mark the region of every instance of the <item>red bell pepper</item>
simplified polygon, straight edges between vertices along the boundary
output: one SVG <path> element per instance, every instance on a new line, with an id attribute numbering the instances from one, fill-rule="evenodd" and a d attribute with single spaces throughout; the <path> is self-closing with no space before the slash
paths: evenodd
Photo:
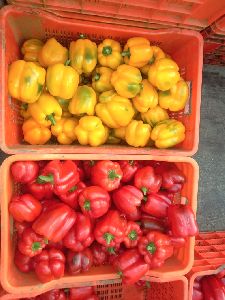
<path id="1" fill-rule="evenodd" d="M 141 216 L 141 210 L 138 206 L 136 210 L 136 211 L 133 212 L 129 214 L 125 213 L 127 214 L 124 214 L 124 216 L 127 220 L 132 221 L 136 221 L 140 220 Z"/>
<path id="2" fill-rule="evenodd" d="M 88 287 L 84 287 L 72 288 L 70 289 L 69 300 L 85 300 L 89 299 L 89 297 L 95 294 L 95 290 L 93 286 L 86 286 Z"/>
<path id="3" fill-rule="evenodd" d="M 168 211 L 168 222 L 173 236 L 183 237 L 194 236 L 198 234 L 198 227 L 193 210 L 192 209 L 189 205 L 177 204 L 169 206 Z"/>
<path id="4" fill-rule="evenodd" d="M 83 168 L 85 175 L 85 176 L 88 180 L 91 176 L 91 172 L 92 168 L 95 164 L 96 162 L 93 160 L 86 160 L 88 161 L 83 161 Z"/>
<path id="5" fill-rule="evenodd" d="M 202 293 L 200 281 L 198 280 L 198 276 L 195 280 L 193 285 L 192 300 L 204 300 L 203 293 Z"/>
<path id="6" fill-rule="evenodd" d="M 162 178 L 162 188 L 174 193 L 181 191 L 183 187 L 183 185 L 185 181 L 185 176 L 181 170 L 173 163 L 164 162 L 155 168 L 155 172 L 161 176 Z"/>
<path id="7" fill-rule="evenodd" d="M 38 182 L 40 183 L 44 183 L 49 182 L 54 185 L 53 186 L 53 190 L 55 194 L 59 195 L 67 193 L 72 188 L 79 182 L 79 174 L 77 168 L 77 166 L 73 161 L 69 160 L 65 161 L 53 160 L 48 163 L 43 169 L 41 173 L 38 178 Z"/>
<path id="8" fill-rule="evenodd" d="M 204 300 L 225 300 L 225 288 L 221 280 L 222 279 L 220 279 L 214 275 L 208 275 L 210 276 L 205 276 L 201 279 L 202 293 L 203 291 Z"/>
<path id="9" fill-rule="evenodd" d="M 90 246 L 94 239 L 94 237 L 92 231 L 92 224 L 89 216 L 86 216 L 81 213 L 77 213 L 77 216 L 75 224 L 73 226 L 63 239 L 63 245 L 67 248 L 77 252 L 83 251 L 86 248 Z"/>
<path id="10" fill-rule="evenodd" d="M 166 192 L 159 191 L 158 193 L 152 194 L 147 195 L 146 199 L 147 198 L 141 207 L 142 211 L 151 215 L 158 218 L 165 218 L 167 215 L 167 210 L 170 205 L 171 205 L 171 201 Z"/>
<path id="11" fill-rule="evenodd" d="M 91 251 L 93 255 L 93 264 L 96 266 L 102 265 L 106 263 L 107 261 L 108 255 L 107 251 L 105 251 L 104 247 L 100 244 L 96 242 L 91 245 Z"/>
<path id="12" fill-rule="evenodd" d="M 37 162 L 33 161 L 15 161 L 11 166 L 11 171 L 13 178 L 16 182 L 23 183 L 27 183 L 32 181 L 36 179 L 38 175 L 39 171 L 39 167 Z"/>
<path id="13" fill-rule="evenodd" d="M 81 181 L 85 180 L 85 173 L 84 173 L 82 161 L 74 160 L 73 162 L 77 165 L 77 169 L 79 176 L 79 181 Z"/>
<path id="14" fill-rule="evenodd" d="M 36 297 L 36 300 L 66 300 L 67 298 L 65 292 L 63 290 L 55 289 L 53 290 L 51 290 Z"/>
<path id="15" fill-rule="evenodd" d="M 70 275 L 75 275 L 82 272 L 86 272 L 92 267 L 93 263 L 93 256 L 91 251 L 88 247 L 81 252 L 74 252 L 70 250 L 68 251 L 67 256 L 67 263 L 68 271 Z"/>
<path id="16" fill-rule="evenodd" d="M 86 184 L 81 181 L 80 181 L 71 189 L 65 194 L 59 195 L 59 197 L 61 200 L 72 208 L 74 209 L 78 209 L 79 205 L 78 201 L 78 197 L 82 191 L 83 191 L 86 186 Z"/>
<path id="17" fill-rule="evenodd" d="M 99 161 L 92 167 L 91 172 L 91 181 L 93 185 L 97 185 L 100 186 L 107 191 L 111 191 L 116 189 L 119 187 L 123 174 L 119 164 L 116 162 L 111 161 L 107 160 L 108 161 Z"/>
<path id="18" fill-rule="evenodd" d="M 110 210 L 96 225 L 95 227 L 94 234 L 96 241 L 103 245 L 107 247 L 113 247 L 120 244 L 124 239 L 125 235 L 126 227 L 126 221 L 122 218 L 120 217 L 119 212 L 114 210 Z"/>
<path id="19" fill-rule="evenodd" d="M 141 236 L 142 236 L 142 232 L 140 226 L 136 223 L 132 221 L 128 221 L 130 222 L 127 222 L 127 229 L 125 234 L 124 243 L 127 248 L 132 248 L 136 247 L 138 243 Z"/>
<path id="20" fill-rule="evenodd" d="M 34 260 L 35 262 L 35 272 L 39 280 L 44 283 L 52 280 L 61 278 L 64 274 L 65 266 L 65 257 L 63 253 L 59 250 L 52 248 L 48 250 L 43 250 L 39 255 L 35 256 Z"/>
<path id="21" fill-rule="evenodd" d="M 58 199 L 54 197 L 50 198 L 52 199 L 44 199 L 40 201 L 40 202 L 42 206 L 42 213 L 48 210 L 54 206 L 55 206 L 56 203 L 59 203 Z"/>
<path id="22" fill-rule="evenodd" d="M 27 193 L 29 193 L 33 195 L 36 199 L 40 200 L 44 199 L 48 199 L 52 198 L 53 194 L 53 186 L 51 183 L 39 184 L 38 182 L 34 181 L 29 183 L 24 186 L 23 190 Z"/>
<path id="23" fill-rule="evenodd" d="M 92 218 L 98 218 L 106 214 L 109 209 L 110 203 L 110 197 L 108 192 L 102 188 L 98 186 L 91 186 L 87 187 L 80 193 L 78 201 L 80 206 L 83 213 L 90 216 Z"/>
<path id="24" fill-rule="evenodd" d="M 117 209 L 119 209 L 122 213 L 127 214 L 131 214 L 136 212 L 138 206 L 140 206 L 143 198 L 143 195 L 141 191 L 135 187 L 130 185 L 126 185 L 121 187 L 113 192 L 112 196 L 114 204 L 116 205 Z"/>
<path id="25" fill-rule="evenodd" d="M 159 231 L 165 233 L 167 228 L 166 227 L 165 221 L 162 219 L 157 218 L 152 216 L 150 216 L 146 214 L 142 214 L 141 218 L 140 219 L 141 226 L 143 233 L 143 234 L 147 234 L 150 231 Z"/>
<path id="26" fill-rule="evenodd" d="M 123 174 L 123 176 L 121 180 L 122 182 L 127 183 L 131 181 L 133 179 L 136 172 L 140 166 L 139 165 L 138 161 L 131 160 L 127 161 L 128 160 L 124 160 L 122 161 L 118 161 L 119 164 Z"/>
<path id="27" fill-rule="evenodd" d="M 31 224 L 30 223 L 22 222 L 23 223 L 16 221 L 14 223 L 15 232 L 16 232 L 18 237 L 22 237 L 21 236 L 23 232 L 26 228 L 31 227 Z"/>
<path id="28" fill-rule="evenodd" d="M 161 176 L 156 174 L 152 166 L 147 166 L 140 169 L 138 169 L 134 177 L 134 185 L 143 192 L 144 195 L 146 195 L 150 193 L 157 193 L 159 190 L 161 186 L 161 180 L 162 182 Z"/>
<path id="29" fill-rule="evenodd" d="M 16 249 L 14 258 L 14 262 L 17 267 L 21 272 L 26 273 L 33 271 L 34 266 L 33 262 L 33 258 L 25 255 L 20 252 L 20 251 Z"/>
<path id="30" fill-rule="evenodd" d="M 49 249 L 54 248 L 62 251 L 64 250 L 64 246 L 62 240 L 61 241 L 54 243 L 56 242 L 48 241 L 48 244 L 47 244 L 45 249 Z"/>
<path id="31" fill-rule="evenodd" d="M 42 207 L 39 201 L 29 194 L 25 194 L 23 195 L 17 196 L 13 196 L 10 203 L 9 204 L 9 211 L 15 220 L 19 222 L 25 222 L 23 221 L 29 222 L 33 222 L 39 215 L 41 213 Z"/>
<path id="32" fill-rule="evenodd" d="M 40 254 L 45 247 L 48 242 L 45 238 L 35 233 L 32 228 L 26 228 L 23 232 L 22 236 L 21 237 L 18 242 L 18 248 L 21 253 L 28 256 L 32 257 L 37 255 Z"/>
<path id="33" fill-rule="evenodd" d="M 61 203 L 56 203 L 50 207 L 46 211 L 41 213 L 37 220 L 33 223 L 32 227 L 36 233 L 46 237 L 47 239 L 52 241 L 55 242 L 62 240 L 72 227 L 76 220 L 76 213 L 70 207 L 65 204 Z"/>
<path id="34" fill-rule="evenodd" d="M 122 278 L 122 282 L 125 284 L 133 284 L 137 282 L 139 280 L 148 272 L 149 268 L 148 264 L 144 261 L 142 256 L 140 254 L 137 249 L 130 249 L 123 252 L 125 253 L 120 254 L 114 262 L 114 266 L 116 269 L 118 273 Z"/>
<path id="35" fill-rule="evenodd" d="M 166 259 L 172 256 L 173 254 L 173 246 L 171 246 L 170 238 L 166 235 L 160 232 L 156 231 L 152 231 L 147 234 L 147 235 L 140 238 L 138 246 L 139 251 L 144 257 L 145 262 L 149 265 L 150 269 L 157 268 L 163 265 Z"/>

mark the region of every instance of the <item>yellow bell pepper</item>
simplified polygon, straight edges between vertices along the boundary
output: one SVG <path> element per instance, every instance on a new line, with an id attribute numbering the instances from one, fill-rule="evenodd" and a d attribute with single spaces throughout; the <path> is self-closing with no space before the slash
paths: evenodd
<path id="1" fill-rule="evenodd" d="M 89 74 L 93 71 L 97 63 L 97 48 L 96 43 L 95 43 L 88 39 L 82 38 L 77 40 L 70 43 L 69 53 L 70 61 L 71 66 L 80 74 L 82 73 Z"/>
<path id="2" fill-rule="evenodd" d="M 146 38 L 140 37 L 135 37 L 128 39 L 128 40 L 126 44 L 122 53 L 122 55 L 124 58 L 125 63 L 138 68 L 142 67 L 145 65 L 152 59 L 153 53 L 150 43 Z"/>
<path id="3" fill-rule="evenodd" d="M 23 60 L 17 60 L 11 64 L 9 68 L 8 81 L 8 87 L 9 93 L 12 97 L 17 99 L 23 102 L 30 103 L 37 101 L 43 89 L 45 81 L 45 77 L 46 73 L 45 69 L 39 66 L 32 62 L 26 62 Z"/>
<path id="4" fill-rule="evenodd" d="M 158 88 L 159 90 L 164 91 L 168 90 L 175 84 L 180 80 L 179 68 L 177 64 L 172 59 L 168 58 L 164 58 L 157 60 L 152 66 L 151 64 L 148 74 L 148 79 L 152 85 Z"/>
<path id="5" fill-rule="evenodd" d="M 27 119 L 31 117 L 31 116 L 28 110 L 28 103 L 22 103 L 22 105 L 20 107 L 20 115 L 25 119 Z"/>
<path id="6" fill-rule="evenodd" d="M 75 129 L 78 124 L 78 120 L 74 118 L 61 118 L 56 124 L 51 126 L 51 131 L 53 135 L 57 137 L 58 142 L 61 144 L 68 145 L 74 142 L 76 139 Z"/>
<path id="7" fill-rule="evenodd" d="M 106 142 L 106 144 L 119 144 L 121 141 L 121 139 L 116 137 L 114 134 L 114 130 L 112 129 L 110 129 L 109 132 L 108 138 Z"/>
<path id="8" fill-rule="evenodd" d="M 181 77 L 181 80 L 171 87 L 170 90 L 164 91 L 160 91 L 159 94 L 159 105 L 163 108 L 175 112 L 182 110 L 185 106 L 189 96 L 189 89 L 187 84 Z"/>
<path id="9" fill-rule="evenodd" d="M 72 114 L 69 112 L 68 107 L 71 99 L 68 100 L 60 98 L 56 98 L 58 102 L 62 109 L 62 118 L 68 118 L 72 117 Z"/>
<path id="10" fill-rule="evenodd" d="M 42 145 L 49 141 L 51 137 L 51 133 L 50 129 L 36 122 L 33 118 L 28 118 L 30 119 L 25 120 L 23 124 L 22 129 L 24 137 L 24 140 L 28 143 L 34 145 Z"/>
<path id="11" fill-rule="evenodd" d="M 140 92 L 142 85 L 141 86 L 142 77 L 139 69 L 135 68 L 135 67 L 124 64 L 118 67 L 116 71 L 114 71 L 111 78 L 111 82 L 118 94 L 123 97 L 128 98 L 132 98 L 134 97 Z"/>
<path id="12" fill-rule="evenodd" d="M 54 97 L 47 93 L 43 93 L 35 103 L 29 104 L 28 110 L 31 115 L 35 121 L 39 123 L 39 124 L 47 127 L 51 125 L 55 125 L 57 121 L 61 120 L 62 113 L 62 109 L 58 102 Z"/>
<path id="13" fill-rule="evenodd" d="M 158 60 L 162 58 L 165 58 L 166 56 L 166 55 L 160 47 L 156 46 L 151 46 L 153 52 L 153 56 L 152 57 L 149 61 L 148 64 L 147 64 L 140 69 L 142 74 L 146 75 L 147 77 L 148 75 L 148 74 L 150 66 Z"/>
<path id="14" fill-rule="evenodd" d="M 113 72 L 110 68 L 104 67 L 99 67 L 98 69 L 97 67 L 92 77 L 92 86 L 95 91 L 101 93 L 112 89 L 113 87 L 111 83 L 111 77 Z"/>
<path id="15" fill-rule="evenodd" d="M 117 138 L 123 140 L 125 140 L 126 127 L 120 127 L 118 128 L 112 129 L 112 134 Z"/>
<path id="16" fill-rule="evenodd" d="M 150 109 L 155 107 L 158 103 L 158 94 L 155 88 L 151 85 L 147 79 L 144 79 L 142 82 L 142 88 L 140 92 L 133 100 L 134 107 L 140 112 L 146 112 Z"/>
<path id="17" fill-rule="evenodd" d="M 149 141 L 151 132 L 151 126 L 148 124 L 144 124 L 143 121 L 140 121 L 134 120 L 126 127 L 125 138 L 126 142 L 131 146 L 138 147 L 143 147 L 147 145 Z"/>
<path id="18" fill-rule="evenodd" d="M 123 59 L 122 60 L 121 50 L 122 50 L 119 42 L 116 41 L 111 39 L 105 39 L 98 47 L 98 62 L 103 66 L 108 67 L 114 70 L 122 63 Z"/>
<path id="19" fill-rule="evenodd" d="M 79 76 L 77 72 L 70 66 L 64 65 L 60 63 L 59 63 L 48 67 L 47 72 L 46 78 L 46 82 L 48 90 L 51 95 L 65 99 L 71 99 L 74 95 L 77 89 L 79 82 Z"/>
<path id="20" fill-rule="evenodd" d="M 131 102 L 129 99 L 122 97 L 117 94 L 113 91 L 113 90 L 102 93 L 99 97 L 99 102 L 96 106 L 95 111 L 96 109 L 96 115 L 102 120 L 104 124 L 111 128 L 117 128 L 121 127 L 126 126 L 129 124 L 133 117 L 135 113 Z"/>
<path id="21" fill-rule="evenodd" d="M 79 120 L 79 124 L 75 129 L 75 133 L 77 137 L 79 143 L 82 145 L 98 146 L 104 144 L 106 141 L 108 137 L 108 128 L 103 125 L 101 120 L 98 117 L 94 116 L 84 116 Z"/>
<path id="22" fill-rule="evenodd" d="M 156 125 L 158 122 L 169 119 L 169 116 L 166 110 L 162 108 L 158 105 L 157 106 L 153 108 L 148 110 L 147 112 L 141 113 L 141 117 L 144 122 L 150 124 L 152 127 Z"/>
<path id="23" fill-rule="evenodd" d="M 29 39 L 25 41 L 22 46 L 21 51 L 24 57 L 24 60 L 27 61 L 34 62 L 38 62 L 38 55 L 44 44 L 41 40 L 37 39 Z"/>
<path id="24" fill-rule="evenodd" d="M 156 125 L 153 129 L 151 135 L 151 139 L 155 142 L 155 146 L 158 148 L 167 148 L 172 147 L 181 142 L 185 139 L 185 126 L 179 121 L 172 119 L 168 119 L 170 120 L 165 120 L 158 123 Z"/>
<path id="25" fill-rule="evenodd" d="M 94 115 L 96 102 L 97 102 L 96 98 L 96 94 L 94 90 L 90 87 L 86 85 L 82 85 L 84 86 L 79 86 L 74 96 L 70 102 L 68 108 L 70 113 L 79 116 L 85 114 L 90 115 L 88 116 Z"/>
<path id="26" fill-rule="evenodd" d="M 38 60 L 41 65 L 41 66 L 46 67 L 59 63 L 65 64 L 65 63 L 68 59 L 68 50 L 67 48 L 62 46 L 55 38 L 50 38 L 44 45 L 41 49 L 38 56 Z"/>

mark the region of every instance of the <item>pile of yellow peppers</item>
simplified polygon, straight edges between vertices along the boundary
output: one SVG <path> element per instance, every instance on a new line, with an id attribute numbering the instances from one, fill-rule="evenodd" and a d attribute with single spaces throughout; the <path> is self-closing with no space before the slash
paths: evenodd
<path id="1" fill-rule="evenodd" d="M 104 39 L 99 45 L 82 35 L 79 39 L 71 42 L 68 49 L 59 43 L 55 38 L 51 38 L 44 43 L 37 39 L 29 39 L 23 43 L 21 50 L 24 59 L 15 61 L 9 66 L 8 81 L 9 94 L 14 98 L 22 102 L 20 112 L 24 119 L 22 129 L 25 141 L 30 144 L 41 145 L 47 143 L 54 135 L 60 144 L 68 145 L 78 141 L 82 145 L 98 146 L 105 143 L 112 144 L 126 143 L 134 147 L 142 147 L 155 145 L 158 149 L 172 147 L 181 142 L 185 139 L 185 127 L 180 121 L 169 118 L 168 111 L 175 112 L 183 110 L 189 96 L 188 84 L 181 78 L 178 65 L 157 46 L 151 46 L 148 39 L 141 37 L 135 37 L 128 39 L 123 49 L 118 41 L 110 39 Z"/>

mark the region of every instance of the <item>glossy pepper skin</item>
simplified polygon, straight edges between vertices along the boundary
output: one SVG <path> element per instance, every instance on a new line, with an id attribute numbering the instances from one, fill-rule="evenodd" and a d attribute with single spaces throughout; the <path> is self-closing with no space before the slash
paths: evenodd
<path id="1" fill-rule="evenodd" d="M 134 37 L 129 39 L 128 39 L 126 44 L 122 53 L 122 55 L 126 64 L 139 68 L 142 67 L 147 64 L 152 57 L 153 56 L 153 52 L 149 42 L 146 38 L 140 37 Z"/>
<path id="2" fill-rule="evenodd" d="M 43 283 L 56 279 L 58 279 L 64 276 L 65 264 L 65 257 L 63 253 L 59 250 L 52 248 L 48 250 L 43 250 L 39 255 L 35 256 L 35 272 L 39 280 Z"/>
<path id="3" fill-rule="evenodd" d="M 132 98 L 136 96 L 141 90 L 142 84 L 141 86 L 142 77 L 139 69 L 129 65 L 123 64 L 118 67 L 116 71 L 114 71 L 111 78 L 111 82 L 118 94 L 123 97 L 128 98 Z"/>
<path id="4" fill-rule="evenodd" d="M 91 176 L 91 170 L 93 166 L 94 166 L 96 162 L 93 160 L 87 160 L 82 162 L 84 163 L 82 164 L 85 175 L 85 176 L 88 180 Z"/>
<path id="5" fill-rule="evenodd" d="M 32 118 L 28 118 L 30 119 L 25 120 L 23 124 L 22 128 L 24 139 L 27 143 L 34 145 L 43 145 L 49 141 L 51 137 L 51 131 L 46 127 L 42 125 L 41 125 Z"/>
<path id="6" fill-rule="evenodd" d="M 144 79 L 142 82 L 142 87 L 140 92 L 137 96 L 132 99 L 133 101 L 134 107 L 140 112 L 147 112 L 148 110 L 153 108 L 157 106 L 158 102 L 158 94 L 155 88 L 151 85 L 147 79 Z"/>
<path id="7" fill-rule="evenodd" d="M 122 62 L 121 48 L 120 43 L 114 40 L 110 39 L 105 39 L 98 47 L 98 60 L 100 64 L 100 65 L 111 68 L 111 69 L 115 70 Z"/>
<path id="8" fill-rule="evenodd" d="M 95 43 L 88 39 L 82 39 L 82 38 L 77 40 L 70 43 L 69 53 L 70 63 L 73 68 L 80 74 L 84 73 L 86 74 L 90 74 L 94 69 L 97 63 L 97 47 Z"/>
<path id="9" fill-rule="evenodd" d="M 154 64 L 150 66 L 148 74 L 148 79 L 151 84 L 156 87 L 160 90 L 162 91 L 166 91 L 168 90 L 181 79 L 180 78 L 179 68 L 175 61 L 169 58 L 163 58 L 158 60 L 157 60 Z"/>
<path id="10" fill-rule="evenodd" d="M 75 133 L 77 137 L 78 141 L 81 145 L 89 145 L 94 147 L 99 146 L 105 143 L 108 137 L 108 130 L 102 123 L 101 119 L 95 116 L 85 116 L 81 118 L 80 118 L 78 126 L 75 129 Z"/>
<path id="11" fill-rule="evenodd" d="M 44 94 L 43 93 L 35 103 L 29 104 L 28 110 L 35 121 L 39 123 L 39 124 L 47 127 L 51 125 L 55 125 L 57 120 L 58 122 L 61 118 L 62 114 L 62 108 L 54 97 L 47 93 Z"/>
<path id="12" fill-rule="evenodd" d="M 167 212 L 168 208 L 171 204 L 171 201 L 169 197 L 168 196 L 168 192 L 160 191 L 157 193 L 152 194 L 154 193 L 148 195 L 146 200 L 144 204 L 143 204 L 141 208 L 144 212 L 149 214 L 155 217 L 160 218 L 164 218 L 167 216 Z"/>
<path id="13" fill-rule="evenodd" d="M 127 228 L 125 234 L 124 243 L 127 249 L 128 248 L 133 248 L 137 246 L 140 238 L 142 235 L 142 231 L 140 227 L 136 222 L 132 221 L 128 221 L 127 224 Z"/>
<path id="14" fill-rule="evenodd" d="M 30 227 L 30 223 L 26 222 L 19 222 L 14 220 L 14 230 L 16 233 L 17 237 L 21 238 L 19 237 L 21 237 L 23 232 L 26 228 Z"/>
<path id="15" fill-rule="evenodd" d="M 139 168 L 139 163 L 138 161 L 130 160 L 121 160 L 123 161 L 118 161 L 119 164 L 123 174 L 123 176 L 121 180 L 121 182 L 127 183 L 131 181 L 133 179 L 136 172 Z"/>
<path id="16" fill-rule="evenodd" d="M 63 47 L 55 38 L 51 38 L 47 40 L 47 41 L 41 49 L 38 55 L 38 60 L 41 66 L 46 67 L 59 63 L 65 64 L 65 63 L 68 59 L 68 52 L 67 48 Z"/>
<path id="17" fill-rule="evenodd" d="M 139 280 L 148 272 L 149 268 L 148 264 L 146 263 L 145 262 L 140 254 L 137 249 L 130 249 L 123 252 L 125 253 L 120 254 L 114 262 L 114 266 L 118 273 L 122 278 L 122 282 L 125 284 L 130 285 L 135 283 Z"/>
<path id="18" fill-rule="evenodd" d="M 9 68 L 8 79 L 8 90 L 10 95 L 14 98 L 26 103 L 34 103 L 39 97 L 42 91 L 44 86 L 46 73 L 45 69 L 39 66 L 32 62 L 27 62 L 23 60 L 17 60 L 12 63 Z"/>
<path id="19" fill-rule="evenodd" d="M 88 186 L 80 193 L 79 198 L 79 204 L 82 211 L 85 215 L 87 215 L 92 218 L 98 218 L 104 215 L 109 209 L 110 203 L 111 205 L 110 197 L 108 192 L 102 188 L 98 186 Z"/>
<path id="20" fill-rule="evenodd" d="M 141 204 L 141 202 L 143 198 L 143 194 L 140 190 L 135 187 L 131 185 L 124 185 L 113 192 L 112 196 L 114 204 L 116 205 L 117 209 L 119 209 L 122 213 L 127 214 L 125 213 L 130 214 L 135 213 L 138 208 Z"/>
<path id="21" fill-rule="evenodd" d="M 89 300 L 89 296 L 90 297 L 95 294 L 95 290 L 94 286 L 86 286 L 88 287 L 83 287 L 71 288 L 70 291 L 69 300 Z"/>
<path id="22" fill-rule="evenodd" d="M 108 254 L 105 250 L 103 246 L 100 244 L 96 242 L 94 242 L 91 246 L 91 251 L 93 255 L 93 265 L 95 266 L 99 266 L 105 264 L 107 262 Z"/>
<path id="23" fill-rule="evenodd" d="M 76 220 L 76 213 L 68 206 L 62 203 L 55 203 L 55 204 L 49 207 L 46 211 L 41 213 L 41 214 L 32 225 L 33 230 L 38 234 L 45 236 L 48 240 L 55 242 L 58 242 L 65 237 L 74 224 Z"/>
<path id="24" fill-rule="evenodd" d="M 143 232 L 143 234 L 147 234 L 150 231 L 159 231 L 163 233 L 166 233 L 167 227 L 165 221 L 162 219 L 157 218 L 149 215 L 147 214 L 142 214 L 140 218 L 141 227 Z"/>
<path id="25" fill-rule="evenodd" d="M 152 193 L 157 193 L 159 190 L 161 186 L 162 179 L 160 175 L 157 175 L 154 170 L 153 167 L 149 166 L 145 166 L 147 167 L 140 168 L 136 173 L 134 179 L 134 184 L 136 188 L 140 189 L 143 193 L 145 195 Z"/>
<path id="26" fill-rule="evenodd" d="M 112 132 L 113 136 L 115 136 L 115 137 L 120 139 L 125 140 L 126 129 L 127 127 L 126 125 L 125 127 L 121 127 L 113 129 Z"/>
<path id="27" fill-rule="evenodd" d="M 17 196 L 13 196 L 9 204 L 9 211 L 10 213 L 16 221 L 21 222 L 25 222 L 23 221 L 29 222 L 33 222 L 39 215 L 41 213 L 42 207 L 39 201 L 31 195 L 29 194 L 24 194 Z"/>
<path id="28" fill-rule="evenodd" d="M 75 128 L 76 128 L 79 122 L 76 118 L 61 118 L 60 120 L 56 122 L 56 124 L 51 126 L 51 131 L 53 135 L 57 137 L 57 141 L 61 144 L 66 145 L 68 145 L 72 143 L 76 140 Z"/>
<path id="29" fill-rule="evenodd" d="M 63 290 L 55 289 L 54 289 L 40 295 L 35 298 L 37 300 L 67 300 L 66 295 Z"/>
<path id="30" fill-rule="evenodd" d="M 184 173 L 174 164 L 172 163 L 168 163 L 164 162 L 155 167 L 155 172 L 162 177 L 162 188 L 166 190 L 171 193 L 176 193 L 181 191 L 186 180 Z"/>
<path id="31" fill-rule="evenodd" d="M 94 239 L 94 237 L 92 231 L 93 229 L 91 220 L 89 216 L 86 216 L 81 213 L 77 213 L 77 216 L 75 224 L 73 226 L 63 239 L 63 245 L 67 248 L 76 252 L 79 252 L 90 246 Z"/>
<path id="32" fill-rule="evenodd" d="M 16 266 L 20 271 L 24 273 L 28 273 L 32 271 L 34 266 L 32 257 L 22 254 L 17 248 L 15 251 L 14 262 Z"/>
<path id="33" fill-rule="evenodd" d="M 151 133 L 151 139 L 155 142 L 155 146 L 158 148 L 167 148 L 175 146 L 177 144 L 181 143 L 185 138 L 185 127 L 182 122 L 179 121 L 174 119 L 168 119 L 170 120 L 165 120 L 158 123 L 156 125 L 153 129 Z"/>
<path id="34" fill-rule="evenodd" d="M 112 191 L 118 188 L 120 184 L 121 179 L 123 175 L 122 171 L 119 164 L 116 162 L 111 161 L 107 160 L 101 160 L 103 161 L 99 161 L 92 167 L 91 172 L 91 181 L 93 185 L 97 185 L 101 187 L 107 191 Z"/>
<path id="35" fill-rule="evenodd" d="M 25 184 L 30 182 L 37 178 L 37 176 L 39 171 L 39 167 L 36 161 L 15 161 L 11 166 L 10 170 L 13 177 L 14 181 Z"/>
<path id="36" fill-rule="evenodd" d="M 198 233 L 198 227 L 193 210 L 192 209 L 189 205 L 177 204 L 173 204 L 175 205 L 171 205 L 168 209 L 168 220 L 171 231 L 173 236 L 179 237 L 183 237 L 196 236 Z"/>
<path id="37" fill-rule="evenodd" d="M 120 96 L 112 90 L 102 93 L 99 97 L 99 101 L 96 106 L 95 110 L 98 117 L 102 120 L 104 124 L 111 128 L 118 128 L 123 127 L 128 125 L 134 116 L 135 112 L 131 102 L 129 99 Z"/>
<path id="38" fill-rule="evenodd" d="M 32 228 L 26 228 L 23 232 L 21 237 L 18 242 L 18 248 L 21 253 L 30 257 L 36 256 L 36 255 L 40 254 L 45 247 L 47 243 L 47 240 L 43 237 L 35 233 Z"/>
<path id="39" fill-rule="evenodd" d="M 167 91 L 160 91 L 159 94 L 159 103 L 161 107 L 165 109 L 169 109 L 171 111 L 176 112 L 182 110 L 185 106 L 189 96 L 189 89 L 187 83 L 182 79 L 181 79 Z"/>
<path id="40" fill-rule="evenodd" d="M 152 52 L 153 50 L 153 55 L 151 59 L 149 60 L 147 64 L 140 69 L 142 74 L 146 75 L 147 77 L 148 75 L 149 69 L 152 64 L 153 64 L 158 60 L 162 58 L 165 58 L 166 56 L 166 55 L 160 47 L 156 46 L 151 46 Z"/>
<path id="41" fill-rule="evenodd" d="M 90 87 L 86 85 L 84 85 L 78 87 L 74 96 L 70 102 L 68 108 L 70 113 L 76 115 L 81 115 L 86 114 L 90 116 L 94 115 L 94 111 L 96 103 L 96 94 L 94 90 Z"/>
<path id="42" fill-rule="evenodd" d="M 53 184 L 53 187 L 54 193 L 59 195 L 67 193 L 72 188 L 79 182 L 79 174 L 77 168 L 77 166 L 73 161 L 69 160 L 64 161 L 56 160 L 52 160 L 44 167 L 41 173 L 38 178 L 38 182 L 45 184 L 43 183 L 49 182 Z"/>
<path id="43" fill-rule="evenodd" d="M 94 234 L 96 241 L 104 246 L 109 247 L 119 246 L 121 242 L 123 242 L 125 234 L 126 228 L 126 221 L 122 218 L 120 217 L 119 212 L 114 210 L 110 210 L 101 220 L 99 220 L 95 227 Z"/>
<path id="44" fill-rule="evenodd" d="M 81 192 L 86 188 L 86 184 L 84 182 L 80 181 L 74 187 L 70 189 L 67 193 L 59 195 L 59 197 L 61 200 L 62 201 L 68 205 L 72 208 L 74 209 L 78 209 L 79 207 L 78 198 Z"/>
<path id="45" fill-rule="evenodd" d="M 29 39 L 25 41 L 22 46 L 21 51 L 24 57 L 22 58 L 26 61 L 31 62 L 37 62 L 38 60 L 38 54 L 41 49 L 42 48 L 44 44 L 41 40 L 37 39 Z"/>
<path id="46" fill-rule="evenodd" d="M 204 276 L 201 280 L 202 291 L 204 296 L 204 300 L 225 300 L 225 290 L 224 285 L 220 279 L 213 275 L 208 275 L 210 276 Z"/>
<path id="47" fill-rule="evenodd" d="M 157 268 L 163 265 L 166 259 L 172 256 L 173 254 L 173 247 L 171 244 L 170 238 L 166 235 L 160 232 L 156 231 L 152 231 L 148 233 L 147 234 L 147 235 L 140 238 L 138 246 L 138 249 L 141 255 L 145 256 L 144 257 L 145 262 L 149 265 L 150 269 Z"/>
<path id="48" fill-rule="evenodd" d="M 74 95 L 77 89 L 79 82 L 79 75 L 71 66 L 65 65 L 61 63 L 57 63 L 59 64 L 55 64 L 48 67 L 46 77 L 46 84 L 49 92 L 52 96 L 59 97 L 63 99 L 71 99 Z"/>
<path id="49" fill-rule="evenodd" d="M 74 252 L 70 250 L 68 251 L 67 256 L 67 269 L 70 275 L 77 275 L 75 274 L 86 272 L 92 267 L 93 263 L 93 256 L 91 250 L 88 248 L 87 248 L 80 252 Z"/>
<path id="50" fill-rule="evenodd" d="M 111 83 L 111 78 L 113 71 L 112 69 L 105 67 L 97 67 L 92 77 L 92 86 L 95 91 L 99 93 L 101 93 L 112 89 L 113 87 Z"/>
<path id="51" fill-rule="evenodd" d="M 50 183 L 40 184 L 35 181 L 31 182 L 29 182 L 24 188 L 24 190 L 28 193 L 32 194 L 36 199 L 41 200 L 45 198 L 46 199 L 51 199 L 53 195 L 53 185 Z"/>
<path id="52" fill-rule="evenodd" d="M 157 123 L 161 121 L 168 120 L 169 118 L 169 116 L 166 110 L 162 108 L 158 105 L 153 108 L 148 110 L 148 111 L 141 113 L 141 117 L 144 122 L 149 124 L 152 127 L 154 127 Z"/>
<path id="53" fill-rule="evenodd" d="M 129 145 L 135 147 L 142 147 L 146 146 L 149 141 L 151 132 L 151 126 L 148 124 L 144 124 L 143 121 L 132 120 L 128 126 L 126 127 L 125 134 L 125 139 L 128 144 Z"/>

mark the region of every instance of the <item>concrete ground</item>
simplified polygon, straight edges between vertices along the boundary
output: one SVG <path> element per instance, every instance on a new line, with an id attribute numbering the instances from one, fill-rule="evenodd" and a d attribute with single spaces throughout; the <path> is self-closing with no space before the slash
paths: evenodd
<path id="1" fill-rule="evenodd" d="M 198 211 L 197 218 L 201 231 L 208 231 L 225 230 L 225 67 L 204 65 L 201 113 L 200 138 L 199 152 L 194 157 L 200 165 L 200 175 L 198 201 Z M 0 162 L 7 156 L 2 152 L 0 152 Z"/>

